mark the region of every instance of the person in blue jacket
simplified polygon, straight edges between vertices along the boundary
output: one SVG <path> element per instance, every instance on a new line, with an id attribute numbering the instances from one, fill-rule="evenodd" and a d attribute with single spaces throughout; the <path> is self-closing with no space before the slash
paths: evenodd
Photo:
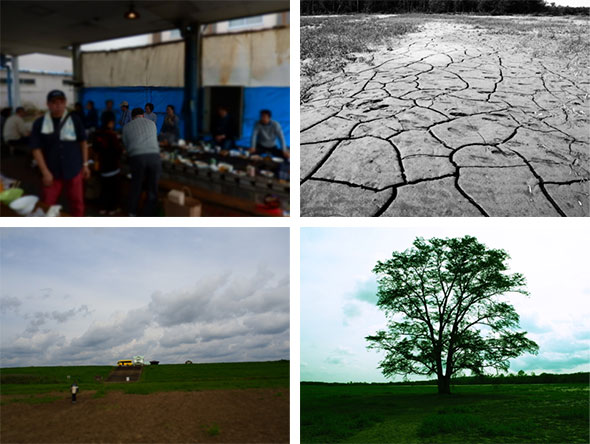
<path id="1" fill-rule="evenodd" d="M 86 104 L 87 114 L 86 112 L 85 125 L 86 129 L 93 131 L 99 127 L 98 122 L 98 113 L 96 109 L 92 100 L 88 100 Z"/>

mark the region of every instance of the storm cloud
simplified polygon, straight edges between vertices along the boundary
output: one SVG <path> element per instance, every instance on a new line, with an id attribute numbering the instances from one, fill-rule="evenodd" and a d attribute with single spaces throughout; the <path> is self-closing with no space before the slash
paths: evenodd
<path id="1" fill-rule="evenodd" d="M 64 323 L 76 316 L 86 317 L 91 313 L 86 304 L 76 308 L 75 307 L 65 311 L 58 311 L 54 310 L 50 312 L 35 312 L 32 314 L 28 314 L 24 315 L 25 319 L 29 319 L 29 323 L 25 331 L 29 333 L 35 333 L 41 330 L 41 327 L 51 321 L 55 321 L 58 323 Z"/>
<path id="2" fill-rule="evenodd" d="M 209 362 L 289 359 L 289 234 L 287 229 L 231 229 L 223 233 L 216 229 L 107 229 L 96 231 L 84 229 L 15 230 L 3 229 L 1 233 L 4 246 L 15 249 L 18 243 L 36 241 L 35 249 L 45 242 L 50 250 L 55 244 L 49 234 L 58 234 L 65 245 L 72 245 L 81 234 L 94 248 L 92 257 L 85 257 L 89 250 L 86 244 L 77 260 L 71 257 L 61 276 L 63 282 L 67 282 L 73 267 L 86 275 L 81 287 L 62 284 L 56 276 L 39 271 L 32 280 L 21 280 L 26 270 L 14 266 L 16 253 L 11 256 L 10 275 L 5 267 L 5 252 L 2 250 L 2 279 L 9 277 L 2 286 L 2 313 L 1 366 L 62 365 L 66 362 L 79 365 L 108 364 L 136 355 L 166 363 L 183 362 L 188 359 L 194 362 Z M 134 246 L 152 241 L 158 235 L 158 245 L 152 253 L 157 259 L 151 268 L 147 268 L 144 248 L 132 253 Z M 126 254 L 113 256 L 113 243 Z M 77 294 L 68 300 L 69 306 L 64 306 L 63 294 Z M 89 273 L 88 260 L 100 273 Z M 237 250 L 250 252 L 246 257 L 233 253 Z M 48 236 L 39 236 L 39 231 L 45 232 Z M 40 300 L 38 294 L 48 295 Z"/>
<path id="3" fill-rule="evenodd" d="M 21 302 L 18 298 L 11 296 L 4 296 L 0 298 L 0 312 L 2 313 L 6 313 L 10 311 L 15 311 L 20 307 L 21 303 Z"/>

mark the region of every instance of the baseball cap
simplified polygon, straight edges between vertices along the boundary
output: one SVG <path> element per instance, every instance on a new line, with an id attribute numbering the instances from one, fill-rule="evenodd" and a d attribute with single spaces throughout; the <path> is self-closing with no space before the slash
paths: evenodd
<path id="1" fill-rule="evenodd" d="M 127 101 L 122 101 L 124 102 L 121 102 L 120 106 L 126 106 L 128 107 L 129 105 Z"/>
<path id="2" fill-rule="evenodd" d="M 66 99 L 66 97 L 63 91 L 59 90 L 56 89 L 49 92 L 47 96 L 47 101 L 51 101 L 53 99 L 57 98 Z"/>

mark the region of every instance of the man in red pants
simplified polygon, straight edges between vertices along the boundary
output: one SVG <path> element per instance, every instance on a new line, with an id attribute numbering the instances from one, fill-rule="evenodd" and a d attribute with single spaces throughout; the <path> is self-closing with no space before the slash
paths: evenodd
<path id="1" fill-rule="evenodd" d="M 83 179 L 90 178 L 90 171 L 88 167 L 88 149 L 84 127 L 77 115 L 68 113 L 66 109 L 66 96 L 61 90 L 54 90 L 48 93 L 47 100 L 48 112 L 34 122 L 30 142 L 33 156 L 39 167 L 42 175 L 43 189 L 43 202 L 50 206 L 56 203 L 63 189 L 65 189 L 69 204 L 71 216 L 84 216 Z"/>

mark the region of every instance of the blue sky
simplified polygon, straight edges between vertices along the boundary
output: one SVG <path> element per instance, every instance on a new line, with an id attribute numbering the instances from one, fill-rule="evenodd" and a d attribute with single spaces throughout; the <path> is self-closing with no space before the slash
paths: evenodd
<path id="1" fill-rule="evenodd" d="M 4 228 L 0 232 L 0 338 L 1 366 L 80 364 L 108 364 L 137 354 L 163 362 L 183 362 L 187 359 L 205 362 L 289 359 L 289 230 L 284 228 Z"/>
<path id="2" fill-rule="evenodd" d="M 468 234 L 475 236 L 489 247 L 505 249 L 511 256 L 509 263 L 512 272 L 520 272 L 525 275 L 530 296 L 512 295 L 510 301 L 520 315 L 522 329 L 529 332 L 528 336 L 539 344 L 541 350 L 537 356 L 525 355 L 511 361 L 510 371 L 561 372 L 590 371 L 590 303 L 590 281 L 587 270 L 587 254 L 590 249 L 590 233 L 577 229 L 566 229 L 564 224 L 559 230 L 524 228 L 520 225 L 507 229 L 472 223 L 474 228 L 435 226 L 420 228 L 303 228 L 301 235 L 301 380 L 337 382 L 360 381 L 387 381 L 376 367 L 383 356 L 382 352 L 367 350 L 364 337 L 386 327 L 385 315 L 375 307 L 376 280 L 371 271 L 377 260 L 387 259 L 393 250 L 402 251 L 410 247 L 415 237 L 460 237 Z"/>

